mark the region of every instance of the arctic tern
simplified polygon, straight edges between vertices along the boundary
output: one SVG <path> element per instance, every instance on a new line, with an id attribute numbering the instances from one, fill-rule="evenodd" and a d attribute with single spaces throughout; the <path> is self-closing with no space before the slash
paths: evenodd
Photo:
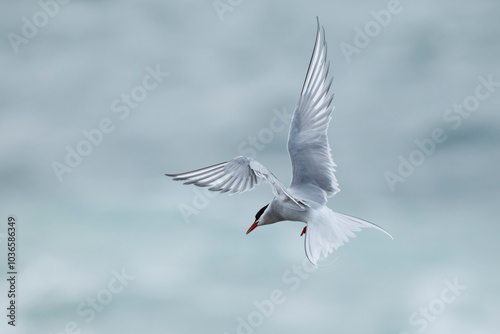
<path id="1" fill-rule="evenodd" d="M 328 79 L 329 65 L 327 58 L 327 45 L 325 39 L 325 32 L 318 19 L 315 44 L 299 100 L 291 121 L 287 146 L 292 166 L 292 181 L 287 189 L 267 168 L 252 158 L 239 156 L 231 160 L 207 167 L 184 173 L 166 175 L 187 184 L 193 184 L 200 187 L 210 187 L 209 190 L 229 194 L 242 193 L 253 189 L 260 178 L 270 183 L 275 197 L 272 201 L 257 212 L 254 223 L 248 228 L 247 234 L 259 226 L 272 224 L 282 221 L 298 221 L 306 224 L 302 231 L 301 236 L 305 234 L 305 253 L 310 262 L 317 266 L 321 256 L 325 257 L 349 241 L 349 237 L 354 238 L 356 232 L 363 228 L 374 228 L 383 232 L 392 237 L 389 233 L 380 227 L 367 221 L 333 211 L 326 206 L 327 199 L 340 191 L 334 172 L 336 165 L 333 161 L 328 141 L 327 132 L 332 112 L 334 108 L 331 104 L 333 97 L 329 92 L 333 78 Z"/>

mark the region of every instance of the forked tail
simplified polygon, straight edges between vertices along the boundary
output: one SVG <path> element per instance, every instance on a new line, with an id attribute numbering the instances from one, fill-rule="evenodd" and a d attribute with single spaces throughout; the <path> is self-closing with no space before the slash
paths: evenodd
<path id="1" fill-rule="evenodd" d="M 317 262 L 321 256 L 325 257 L 332 253 L 345 243 L 349 242 L 349 238 L 353 238 L 356 236 L 354 232 L 358 232 L 363 228 L 374 228 L 386 234 L 393 239 L 391 235 L 381 227 L 367 221 L 354 217 L 332 211 L 328 208 L 324 206 L 312 220 L 307 222 L 307 230 L 305 238 L 305 249 L 307 257 L 313 265 L 318 266 Z"/>

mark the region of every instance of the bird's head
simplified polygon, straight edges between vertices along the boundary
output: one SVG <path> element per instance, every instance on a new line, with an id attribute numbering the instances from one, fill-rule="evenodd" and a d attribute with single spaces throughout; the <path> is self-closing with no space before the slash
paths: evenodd
<path id="1" fill-rule="evenodd" d="M 258 226 L 260 225 L 264 225 L 266 221 L 262 220 L 261 221 L 261 217 L 267 208 L 268 208 L 269 204 L 266 205 L 259 210 L 255 216 L 255 220 L 253 224 L 251 226 L 246 233 L 247 234 L 248 234 Z"/>

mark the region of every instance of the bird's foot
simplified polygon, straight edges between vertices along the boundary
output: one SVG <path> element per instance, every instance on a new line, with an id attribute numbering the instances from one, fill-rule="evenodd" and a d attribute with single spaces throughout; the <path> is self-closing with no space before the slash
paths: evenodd
<path id="1" fill-rule="evenodd" d="M 301 236 L 305 234 L 306 232 L 307 227 L 306 225 L 303 229 L 301 234 L 299 235 Z"/>

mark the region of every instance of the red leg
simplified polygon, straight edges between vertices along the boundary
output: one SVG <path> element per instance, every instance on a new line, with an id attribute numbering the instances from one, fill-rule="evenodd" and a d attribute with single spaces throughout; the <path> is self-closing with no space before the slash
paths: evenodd
<path id="1" fill-rule="evenodd" d="M 302 231 L 301 235 L 300 236 L 304 235 L 306 232 L 307 227 L 306 225 Z"/>

